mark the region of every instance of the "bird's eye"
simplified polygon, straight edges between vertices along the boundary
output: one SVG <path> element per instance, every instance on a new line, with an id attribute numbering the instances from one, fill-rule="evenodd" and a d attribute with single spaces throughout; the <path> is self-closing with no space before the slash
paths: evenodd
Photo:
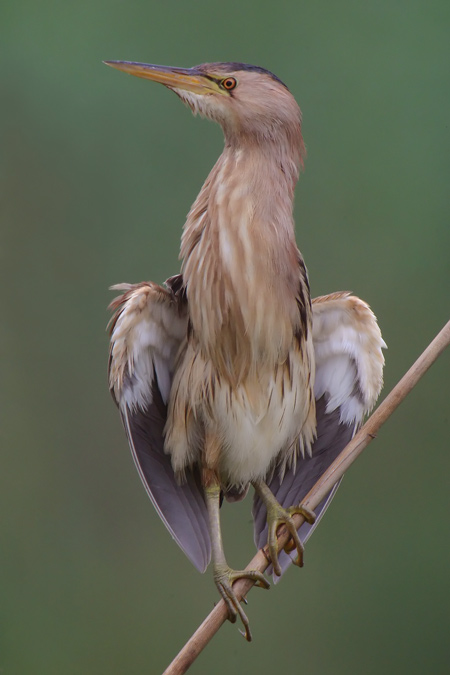
<path id="1" fill-rule="evenodd" d="M 236 79 L 232 77 L 228 77 L 223 80 L 221 84 L 222 84 L 223 88 L 229 91 L 233 90 L 236 87 L 237 83 Z"/>

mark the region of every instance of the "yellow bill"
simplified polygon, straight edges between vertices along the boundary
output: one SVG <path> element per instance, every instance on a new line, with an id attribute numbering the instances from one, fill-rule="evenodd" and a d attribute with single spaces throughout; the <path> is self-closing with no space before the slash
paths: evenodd
<path id="1" fill-rule="evenodd" d="M 198 94 L 205 94 L 211 92 L 217 92 L 218 87 L 216 82 L 194 68 L 188 69 L 124 61 L 104 61 L 105 64 L 112 67 L 132 75 L 157 82 L 171 88 L 186 90 Z"/>

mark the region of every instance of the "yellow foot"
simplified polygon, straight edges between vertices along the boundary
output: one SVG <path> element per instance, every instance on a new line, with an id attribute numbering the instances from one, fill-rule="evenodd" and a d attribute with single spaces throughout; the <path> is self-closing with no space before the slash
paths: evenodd
<path id="1" fill-rule="evenodd" d="M 217 564 L 214 568 L 214 579 L 217 587 L 228 608 L 229 620 L 234 624 L 238 614 L 246 632 L 240 631 L 249 643 L 252 639 L 248 618 L 243 610 L 237 597 L 232 587 L 233 583 L 240 578 L 246 578 L 252 580 L 256 586 L 267 589 L 271 586 L 260 571 L 254 570 L 234 570 L 226 565 Z"/>
<path id="2" fill-rule="evenodd" d="M 274 573 L 278 576 L 281 576 L 282 572 L 278 559 L 278 549 L 277 532 L 280 526 L 286 526 L 287 529 L 291 536 L 284 548 L 285 552 L 289 553 L 296 547 L 298 555 L 294 563 L 300 567 L 303 567 L 303 558 L 304 548 L 299 536 L 292 517 L 295 513 L 303 516 L 306 521 L 312 525 L 315 521 L 315 516 L 314 512 L 302 506 L 293 506 L 286 509 L 281 506 L 275 499 L 267 508 L 268 538 L 268 547 Z"/>

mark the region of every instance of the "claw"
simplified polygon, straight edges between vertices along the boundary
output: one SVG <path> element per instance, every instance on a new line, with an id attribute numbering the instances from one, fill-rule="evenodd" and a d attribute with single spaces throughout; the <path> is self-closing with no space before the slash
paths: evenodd
<path id="1" fill-rule="evenodd" d="M 315 514 L 310 510 L 302 506 L 285 508 L 277 503 L 271 503 L 267 518 L 269 527 L 268 538 L 268 546 L 274 572 L 277 576 L 281 576 L 282 572 L 278 559 L 278 549 L 277 532 L 280 526 L 285 526 L 291 536 L 283 549 L 287 554 L 297 548 L 297 558 L 293 561 L 298 567 L 303 567 L 303 558 L 304 548 L 299 536 L 294 522 L 292 516 L 296 514 L 302 515 L 308 523 L 313 524 L 315 520 Z"/>
<path id="2" fill-rule="evenodd" d="M 303 566 L 303 556 L 304 548 L 299 536 L 292 516 L 299 513 L 308 523 L 313 524 L 316 518 L 314 512 L 302 505 L 285 508 L 279 503 L 265 482 L 261 480 L 253 481 L 253 486 L 266 507 L 267 513 L 268 537 L 268 550 L 273 569 L 274 574 L 281 577 L 282 571 L 278 559 L 278 547 L 277 532 L 280 526 L 285 526 L 290 534 L 290 538 L 283 548 L 286 553 L 291 553 L 296 547 L 298 555 L 294 563 L 300 567 Z"/>
<path id="3" fill-rule="evenodd" d="M 240 578 L 246 578 L 252 580 L 256 586 L 268 589 L 270 585 L 261 572 L 254 570 L 234 570 L 225 565 L 216 565 L 214 571 L 214 579 L 217 587 L 228 609 L 229 619 L 234 624 L 238 614 L 243 624 L 244 631 L 239 631 L 249 643 L 252 639 L 248 618 L 242 607 L 232 587 L 233 583 Z M 245 598 L 242 600 L 247 604 Z"/>

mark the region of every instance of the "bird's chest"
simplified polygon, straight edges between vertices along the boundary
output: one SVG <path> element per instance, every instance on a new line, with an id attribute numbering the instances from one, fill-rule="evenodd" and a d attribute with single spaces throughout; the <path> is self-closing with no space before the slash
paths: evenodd
<path id="1" fill-rule="evenodd" d="M 299 281 L 299 273 L 295 251 L 280 264 L 278 258 L 279 252 L 269 236 L 263 237 L 255 224 L 249 224 L 245 220 L 241 227 L 225 225 L 221 228 L 210 228 L 208 236 L 204 235 L 195 251 L 185 264 L 185 274 L 192 332 L 198 349 L 213 363 L 218 374 L 236 386 L 246 378 L 252 369 L 273 369 L 286 360 L 300 323 L 297 300 Z M 293 257 L 294 265 L 289 265 Z"/>
<path id="2" fill-rule="evenodd" d="M 274 177 L 260 167 L 260 158 L 257 162 L 251 152 L 235 151 L 224 155 L 216 166 L 188 216 L 182 239 L 183 276 L 186 286 L 192 330 L 199 347 L 220 373 L 237 383 L 245 378 L 251 365 L 277 364 L 285 360 L 298 324 L 298 311 L 296 300 L 299 284 L 298 250 L 295 241 L 292 217 L 292 197 L 286 188 L 273 191 Z"/>

